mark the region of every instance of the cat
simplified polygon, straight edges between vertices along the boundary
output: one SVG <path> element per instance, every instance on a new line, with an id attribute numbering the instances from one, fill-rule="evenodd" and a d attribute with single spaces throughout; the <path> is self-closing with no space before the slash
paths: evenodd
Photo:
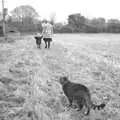
<path id="1" fill-rule="evenodd" d="M 91 95 L 88 88 L 85 86 L 84 85 L 71 82 L 67 79 L 69 78 L 65 76 L 62 77 L 61 76 L 59 81 L 62 86 L 62 88 L 64 92 L 64 93 L 67 97 L 69 102 L 69 107 L 71 107 L 73 103 L 73 102 L 77 102 L 76 103 L 78 106 L 80 111 L 84 106 L 87 108 L 87 113 L 84 115 L 89 115 L 90 111 L 91 108 L 95 109 L 97 108 L 99 110 L 103 109 L 105 107 L 105 103 L 103 103 L 99 105 L 97 105 L 93 104 L 92 100 L 91 99 Z"/>

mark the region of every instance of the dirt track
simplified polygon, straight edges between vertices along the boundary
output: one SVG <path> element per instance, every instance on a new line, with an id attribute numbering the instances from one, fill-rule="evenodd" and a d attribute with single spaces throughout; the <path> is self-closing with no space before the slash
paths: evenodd
<path id="1" fill-rule="evenodd" d="M 87 120 L 94 120 L 98 119 L 103 120 L 103 119 L 110 120 L 119 120 L 120 102 L 120 98 L 119 75 L 119 71 L 120 67 L 116 68 L 116 64 L 118 63 L 118 57 L 111 53 L 110 49 L 114 48 L 108 47 L 108 43 L 107 39 L 104 43 L 99 42 L 99 46 L 93 39 L 90 43 L 86 41 L 82 41 L 78 42 L 77 39 L 72 43 L 69 39 L 72 37 L 66 37 L 65 41 L 60 37 L 53 42 L 50 50 L 44 49 L 44 45 L 42 43 L 42 49 L 36 49 L 35 41 L 31 35 L 13 43 L 1 43 L 0 46 L 0 93 L 1 91 L 0 100 L 0 119 L 6 120 L 33 120 L 49 120 L 76 120 L 80 119 Z M 58 81 L 60 75 L 68 75 L 71 81 L 72 81 L 84 84 L 89 87 L 91 92 L 93 101 L 98 104 L 103 101 L 107 102 L 107 105 L 105 111 L 97 112 L 99 111 L 91 111 L 91 116 L 84 119 L 81 114 L 72 109 L 68 111 L 65 106 L 67 103 L 64 96 L 60 94 L 61 88 Z M 104 52 L 107 48 L 108 52 Z M 80 39 L 87 39 L 83 37 Z M 117 53 L 116 51 L 113 53 Z"/>

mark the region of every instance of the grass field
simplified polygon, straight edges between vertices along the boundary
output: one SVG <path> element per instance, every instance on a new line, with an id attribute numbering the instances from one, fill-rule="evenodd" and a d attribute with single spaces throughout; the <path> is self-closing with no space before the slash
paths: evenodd
<path id="1" fill-rule="evenodd" d="M 5 42 L 0 44 L 0 107 L 0 120 L 120 120 L 120 34 L 55 34 L 53 40 L 50 50 L 44 48 L 44 44 L 42 44 L 42 49 L 37 49 L 33 36 L 20 37 L 20 39 L 10 43 Z M 85 85 L 89 88 L 92 95 L 92 99 L 94 103 L 99 104 L 103 102 L 107 103 L 105 109 L 100 111 L 95 110 L 91 110 L 91 115 L 86 117 L 82 115 L 83 111 L 79 112 L 73 109 L 69 109 L 65 106 L 69 103 L 68 102 L 65 96 L 61 93 L 62 89 L 58 81 L 60 76 L 67 75 L 72 82 L 81 83 Z"/>

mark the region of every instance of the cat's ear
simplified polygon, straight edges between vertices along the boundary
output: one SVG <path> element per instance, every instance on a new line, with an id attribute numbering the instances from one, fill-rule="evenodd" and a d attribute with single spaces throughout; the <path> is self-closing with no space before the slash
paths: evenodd
<path id="1" fill-rule="evenodd" d="M 66 81 L 68 81 L 68 76 L 64 76 L 63 79 Z"/>
<path id="2" fill-rule="evenodd" d="M 60 83 L 63 84 L 65 83 L 66 79 L 66 77 L 65 76 L 61 76 L 59 80 Z"/>

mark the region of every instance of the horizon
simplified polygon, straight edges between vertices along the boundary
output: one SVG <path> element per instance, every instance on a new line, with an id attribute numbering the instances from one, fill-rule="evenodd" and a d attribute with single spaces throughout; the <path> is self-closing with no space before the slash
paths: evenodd
<path id="1" fill-rule="evenodd" d="M 56 18 L 56 22 L 66 22 L 68 17 L 68 15 L 72 14 L 79 13 L 89 19 L 102 17 L 106 19 L 104 20 L 113 19 L 120 19 L 120 16 L 118 11 L 120 10 L 119 3 L 120 3 L 119 0 L 110 0 L 112 1 L 106 0 L 107 1 L 101 0 L 90 0 L 92 1 L 87 0 L 81 1 L 83 0 L 70 0 L 72 1 L 66 0 L 67 1 L 63 0 L 59 1 L 55 0 L 47 1 L 49 0 L 40 1 L 36 0 L 32 1 L 26 0 L 22 1 L 24 0 L 18 1 L 20 0 L 10 0 L 12 1 L 5 0 L 5 7 L 8 8 L 9 13 L 11 11 L 18 6 L 25 5 L 29 5 L 33 7 L 40 16 L 40 19 L 45 19 L 49 20 L 51 14 L 55 14 Z M 47 9 L 44 8 L 46 7 Z"/>

